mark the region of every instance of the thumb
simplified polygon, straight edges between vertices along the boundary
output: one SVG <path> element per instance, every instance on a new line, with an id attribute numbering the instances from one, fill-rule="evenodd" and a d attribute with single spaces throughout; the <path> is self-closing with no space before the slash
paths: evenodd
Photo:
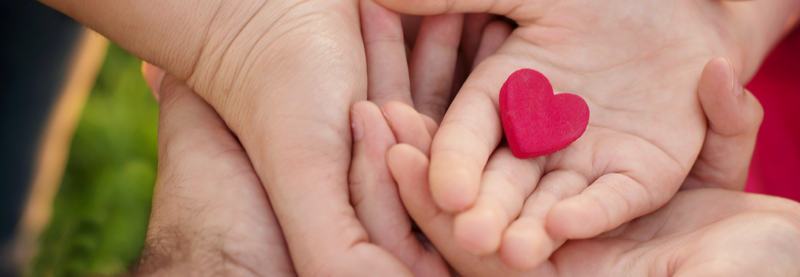
<path id="1" fill-rule="evenodd" d="M 750 160 L 752 156 L 759 127 L 763 118 L 763 109 L 757 99 L 739 83 L 736 73 L 729 61 L 723 57 L 719 57 L 710 61 L 705 67 L 698 85 L 698 96 L 704 112 L 708 120 L 708 128 L 706 137 L 698 158 L 682 188 L 717 187 L 736 190 L 743 190 L 746 181 Z"/>

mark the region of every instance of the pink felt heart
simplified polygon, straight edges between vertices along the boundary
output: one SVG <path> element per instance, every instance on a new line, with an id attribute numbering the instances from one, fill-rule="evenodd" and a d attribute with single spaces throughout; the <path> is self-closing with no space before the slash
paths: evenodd
<path id="1" fill-rule="evenodd" d="M 532 158 L 553 153 L 565 148 L 580 137 L 586 130 L 589 119 L 589 109 L 587 104 L 580 96 L 568 93 L 554 94 L 551 84 L 543 74 L 531 69 L 522 69 L 513 73 L 507 80 L 501 89 L 499 97 L 500 112 L 502 123 L 508 143 L 514 156 L 521 159 Z"/>

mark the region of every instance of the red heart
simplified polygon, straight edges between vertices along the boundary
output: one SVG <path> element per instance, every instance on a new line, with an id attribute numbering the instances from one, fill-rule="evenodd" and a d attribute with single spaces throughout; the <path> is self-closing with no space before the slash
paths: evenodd
<path id="1" fill-rule="evenodd" d="M 585 101 L 578 95 L 563 93 L 554 96 L 552 86 L 546 77 L 537 71 L 530 69 L 522 69 L 513 73 L 507 80 L 501 89 L 499 98 L 500 112 L 503 128 L 512 153 L 518 158 L 523 159 L 532 158 L 553 153 L 565 148 L 580 137 L 586 130 L 589 119 L 589 108 Z"/>

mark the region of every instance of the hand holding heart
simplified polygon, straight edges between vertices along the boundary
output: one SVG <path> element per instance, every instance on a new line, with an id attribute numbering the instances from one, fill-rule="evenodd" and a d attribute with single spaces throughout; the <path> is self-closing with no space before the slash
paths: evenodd
<path id="1" fill-rule="evenodd" d="M 590 238 L 661 207 L 675 194 L 696 159 L 706 133 L 706 121 L 696 94 L 697 82 L 705 63 L 717 56 L 729 56 L 735 68 L 745 76 L 752 75 L 757 65 L 751 62 L 763 49 L 743 49 L 739 40 L 744 36 L 734 28 L 754 2 L 729 3 L 712 1 L 614 1 L 610 2 L 501 0 L 497 1 L 416 1 L 380 0 L 386 6 L 406 13 L 429 14 L 448 12 L 487 12 L 505 15 L 520 24 L 500 49 L 477 66 L 452 103 L 432 143 L 429 177 L 433 200 L 443 211 L 455 213 L 453 231 L 458 243 L 474 253 L 497 253 L 516 268 L 531 268 L 544 260 L 568 238 Z M 567 148 L 552 154 L 527 160 L 517 160 L 501 142 L 503 135 L 499 105 L 499 94 L 503 84 L 512 73 L 523 68 L 532 68 L 548 77 L 556 94 L 571 93 L 581 96 L 592 112 L 586 132 Z"/>
<path id="2" fill-rule="evenodd" d="M 568 241 L 559 247 L 548 259 L 528 270 L 520 270 L 516 263 L 528 257 L 510 255 L 503 253 L 477 254 L 465 251 L 453 234 L 453 215 L 436 207 L 429 190 L 427 176 L 429 147 L 420 136 L 429 137 L 423 132 L 412 133 L 407 130 L 424 128 L 420 123 L 413 127 L 416 115 L 407 112 L 403 114 L 394 113 L 388 120 L 401 145 L 393 146 L 387 155 L 387 161 L 398 184 L 400 195 L 409 214 L 456 272 L 464 276 L 660 276 L 796 276 L 799 272 L 792 258 L 800 254 L 800 205 L 792 201 L 772 197 L 719 190 L 689 190 L 678 193 L 665 207 L 592 239 Z M 742 149 L 753 145 L 755 136 L 750 132 L 743 132 L 741 136 L 724 136 L 734 130 L 746 131 L 758 128 L 760 106 L 750 93 L 737 94 L 735 90 L 742 90 L 726 58 L 715 58 L 706 65 L 697 92 L 711 126 L 704 147 Z M 709 152 L 704 149 L 700 158 L 707 162 L 695 164 L 692 178 L 699 182 L 727 188 L 744 180 L 733 180 L 729 183 L 720 183 L 716 173 L 733 176 L 745 169 L 738 161 L 747 160 L 750 154 L 746 152 L 726 151 L 724 155 Z M 524 175 L 525 167 L 506 167 L 508 176 Z M 731 113 L 742 114 L 745 118 L 723 117 Z M 508 155 L 508 149 L 504 147 L 501 151 Z M 522 250 L 529 246 L 523 245 L 516 249 Z M 742 140 L 743 136 L 749 136 L 750 140 Z M 537 200 L 549 200 L 540 196 Z M 725 172 L 714 171 L 725 168 Z"/>

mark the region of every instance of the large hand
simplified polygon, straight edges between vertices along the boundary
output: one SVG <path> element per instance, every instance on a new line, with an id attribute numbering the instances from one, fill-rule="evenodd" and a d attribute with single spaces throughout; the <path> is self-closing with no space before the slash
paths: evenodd
<path id="1" fill-rule="evenodd" d="M 731 57 L 734 65 L 749 77 L 768 47 L 780 34 L 789 12 L 777 12 L 772 33 L 764 33 L 757 44 L 742 48 L 740 40 L 752 34 L 741 18 L 753 19 L 765 10 L 757 3 L 727 3 L 712 1 L 614 1 L 610 2 L 505 0 L 497 1 L 414 1 L 382 0 L 383 4 L 398 11 L 419 14 L 451 12 L 487 12 L 503 14 L 520 24 L 499 51 L 481 63 L 466 82 L 447 113 L 431 149 L 430 179 L 433 198 L 446 212 L 461 212 L 455 219 L 454 232 L 461 244 L 477 254 L 498 251 L 518 268 L 531 268 L 543 260 L 567 238 L 587 238 L 612 229 L 627 221 L 657 209 L 672 197 L 691 168 L 700 150 L 706 130 L 706 122 L 696 95 L 697 81 L 704 64 L 713 57 L 723 55 Z M 495 151 L 503 136 L 497 109 L 497 95 L 502 84 L 513 71 L 526 67 L 538 70 L 550 79 L 557 93 L 568 92 L 580 95 L 588 102 L 592 114 L 587 132 L 568 148 L 554 154 L 525 161 L 518 160 L 502 149 Z M 522 175 L 509 174 L 509 168 L 522 168 Z"/>
<path id="2" fill-rule="evenodd" d="M 361 35 L 357 0 L 295 0 L 279 1 L 257 0 L 153 0 L 131 1 L 81 0 L 43 0 L 48 4 L 77 19 L 143 59 L 165 69 L 186 83 L 213 107 L 240 141 L 266 191 L 283 232 L 297 271 L 302 275 L 355 274 L 355 270 L 368 269 L 384 272 L 383 263 L 377 260 L 379 248 L 369 243 L 367 233 L 349 202 L 348 179 L 352 142 L 350 129 L 349 110 L 353 103 L 367 98 L 367 77 L 365 53 Z M 400 95 L 398 100 L 411 104 L 410 95 Z"/>
<path id="3" fill-rule="evenodd" d="M 553 267 L 560 275 L 573 276 L 589 276 L 601 272 L 610 276 L 783 276 L 797 276 L 800 272 L 795 260 L 800 254 L 800 205 L 796 202 L 782 198 L 716 189 L 699 189 L 680 192 L 665 206 L 655 212 L 626 224 L 595 239 L 570 241 L 557 251 L 551 259 Z M 586 264 L 586 259 L 597 263 Z"/>
<path id="4" fill-rule="evenodd" d="M 214 110 L 184 84 L 156 67 L 144 64 L 144 75 L 161 105 L 159 134 L 160 166 L 147 242 L 137 274 L 151 276 L 198 276 L 213 275 L 240 276 L 287 276 L 295 274 L 280 228 L 261 184 L 244 151 Z M 448 269 L 436 252 L 428 252 L 412 233 L 410 222 L 397 193 L 396 187 L 386 165 L 384 156 L 389 146 L 394 145 L 394 137 L 379 109 L 368 102 L 361 102 L 353 107 L 354 148 L 353 163 L 350 172 L 350 185 L 357 214 L 369 233 L 371 242 L 383 247 L 388 251 L 372 247 L 374 256 L 370 260 L 379 264 L 380 268 L 370 268 L 366 265 L 353 268 L 351 272 L 370 275 L 378 271 L 384 275 L 401 274 L 410 275 L 403 263 L 417 276 L 446 276 Z M 404 104 L 385 107 L 386 116 L 403 112 Z"/>

